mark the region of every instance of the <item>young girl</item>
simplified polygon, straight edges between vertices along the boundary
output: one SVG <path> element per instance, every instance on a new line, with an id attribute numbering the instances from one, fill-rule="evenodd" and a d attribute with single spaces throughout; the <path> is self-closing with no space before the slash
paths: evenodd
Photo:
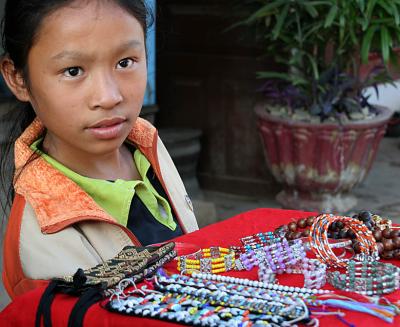
<path id="1" fill-rule="evenodd" d="M 144 96 L 146 84 L 146 8 L 142 0 L 7 0 L 3 28 L 3 45 L 6 53 L 1 64 L 1 71 L 8 86 L 17 98 L 26 104 L 12 130 L 11 141 L 14 145 L 15 171 L 13 185 L 13 202 L 4 241 L 3 283 L 11 297 L 43 284 L 49 279 L 74 274 L 78 268 L 87 269 L 114 257 L 124 246 L 157 243 L 198 229 L 192 206 L 181 180 L 171 159 L 152 125 L 138 117 Z M 1 151 L 2 168 L 11 159 L 12 151 Z"/>

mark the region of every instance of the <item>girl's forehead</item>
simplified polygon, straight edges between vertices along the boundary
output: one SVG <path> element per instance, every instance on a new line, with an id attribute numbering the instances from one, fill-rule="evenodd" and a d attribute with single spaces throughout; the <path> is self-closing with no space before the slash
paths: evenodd
<path id="1" fill-rule="evenodd" d="M 104 15 L 105 13 L 110 12 L 111 14 L 115 14 L 115 11 L 119 11 L 121 13 L 127 13 L 125 9 L 119 5 L 118 1 L 110 0 L 75 0 L 73 1 L 68 1 L 63 5 L 52 11 L 50 13 L 47 18 L 51 19 L 58 18 L 64 19 L 67 16 L 71 16 L 78 15 L 83 11 L 93 13 L 93 17 Z"/>
<path id="2" fill-rule="evenodd" d="M 117 43 L 119 38 L 133 38 L 140 42 L 144 42 L 144 34 L 142 26 L 136 18 L 129 12 L 117 4 L 113 1 L 75 1 L 65 6 L 59 8 L 44 18 L 35 39 L 35 44 L 54 44 L 59 46 L 75 44 L 84 48 L 93 45 L 98 47 L 104 42 L 108 42 L 114 39 Z"/>

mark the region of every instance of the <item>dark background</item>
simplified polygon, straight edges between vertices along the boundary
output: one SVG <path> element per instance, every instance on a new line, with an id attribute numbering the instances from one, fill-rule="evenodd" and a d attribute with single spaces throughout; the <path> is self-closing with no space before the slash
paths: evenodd
<path id="1" fill-rule="evenodd" d="M 241 18 L 230 0 L 163 0 L 157 2 L 157 102 L 159 109 L 156 120 L 156 127 L 189 127 L 202 129 L 203 133 L 201 140 L 202 147 L 197 175 L 202 188 L 238 194 L 255 195 L 275 194 L 278 188 L 266 167 L 253 107 L 261 95 L 257 91 L 263 82 L 256 79 L 256 72 L 274 64 L 269 58 L 261 57 L 263 50 L 255 45 L 254 38 L 247 28 L 237 28 L 229 31 L 225 30 Z"/>

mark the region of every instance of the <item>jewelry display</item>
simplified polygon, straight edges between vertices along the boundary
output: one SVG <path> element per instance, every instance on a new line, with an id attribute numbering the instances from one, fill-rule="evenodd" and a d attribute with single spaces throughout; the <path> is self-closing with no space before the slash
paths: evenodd
<path id="1" fill-rule="evenodd" d="M 177 269 L 181 274 L 168 275 L 164 273 L 158 273 L 155 282 L 151 285 L 154 290 L 134 288 L 133 294 L 140 292 L 140 296 L 125 295 L 123 291 L 110 299 L 105 307 L 112 311 L 135 316 L 156 318 L 179 323 L 197 326 L 242 326 L 265 325 L 274 327 L 313 322 L 310 316 L 310 312 L 317 314 L 334 314 L 336 309 L 341 308 L 370 314 L 389 322 L 393 321 L 396 311 L 391 307 L 355 301 L 350 298 L 343 299 L 332 291 L 321 289 L 327 281 L 335 288 L 367 296 L 379 296 L 393 292 L 400 288 L 400 269 L 393 265 L 379 262 L 378 252 L 384 256 L 391 251 L 394 258 L 398 242 L 400 246 L 400 233 L 391 226 L 391 222 L 366 212 L 362 212 L 352 218 L 327 214 L 322 214 L 316 217 L 302 218 L 272 232 L 261 232 L 240 238 L 241 246 L 220 247 L 214 246 L 210 248 L 187 250 L 185 254 L 176 258 Z M 284 273 L 304 275 L 303 288 L 278 284 L 277 276 Z M 219 273 L 235 270 L 250 270 L 257 266 L 258 280 L 254 280 L 220 275 Z M 315 254 L 316 259 L 307 258 L 305 252 L 310 249 Z M 345 268 L 339 271 L 327 271 L 327 267 Z M 353 258 L 345 258 L 346 250 L 353 252 Z M 332 250 L 344 248 L 342 255 Z"/>
<path id="2" fill-rule="evenodd" d="M 201 252 L 188 256 L 181 256 L 177 258 L 177 270 L 184 272 L 195 270 L 203 272 L 214 273 L 219 273 L 229 271 L 235 268 L 235 252 L 231 249 L 220 247 L 211 247 L 200 250 Z"/>
<path id="3" fill-rule="evenodd" d="M 342 274 L 338 271 L 328 272 L 327 277 L 328 282 L 337 289 L 354 292 L 366 295 L 378 295 L 390 293 L 398 289 L 400 280 L 400 269 L 392 264 L 373 261 L 375 262 L 358 262 L 351 260 L 347 264 L 346 272 Z"/>
<path id="4" fill-rule="evenodd" d="M 377 245 L 375 240 L 372 235 L 371 231 L 360 221 L 353 218 L 341 216 L 337 216 L 330 214 L 320 214 L 314 221 L 313 225 L 311 226 L 309 238 L 311 249 L 319 260 L 329 266 L 340 268 L 346 267 L 348 259 L 344 258 L 340 259 L 336 256 L 330 247 L 328 241 L 328 237 L 327 235 L 329 226 L 333 223 L 340 223 L 351 229 L 360 245 L 360 252 L 354 258 L 361 261 L 366 260 L 370 261 L 379 259 Z"/>

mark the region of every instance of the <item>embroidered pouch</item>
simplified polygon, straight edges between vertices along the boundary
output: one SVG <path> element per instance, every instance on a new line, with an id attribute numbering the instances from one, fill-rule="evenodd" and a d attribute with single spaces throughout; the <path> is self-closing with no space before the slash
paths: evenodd
<path id="1" fill-rule="evenodd" d="M 83 321 L 84 315 L 89 307 L 96 302 L 113 293 L 113 288 L 120 283 L 123 279 L 130 278 L 136 283 L 152 275 L 163 265 L 173 259 L 176 255 L 173 241 L 159 246 L 140 247 L 130 246 L 126 246 L 119 252 L 117 256 L 103 263 L 91 268 L 84 270 L 79 268 L 73 276 L 67 276 L 60 278 L 56 278 L 51 281 L 43 294 L 37 311 L 35 326 L 40 327 L 43 316 L 44 327 L 51 326 L 51 319 L 50 310 L 52 301 L 57 293 L 63 293 L 78 296 L 80 297 L 71 312 L 69 320 L 68 326 L 81 326 Z"/>

